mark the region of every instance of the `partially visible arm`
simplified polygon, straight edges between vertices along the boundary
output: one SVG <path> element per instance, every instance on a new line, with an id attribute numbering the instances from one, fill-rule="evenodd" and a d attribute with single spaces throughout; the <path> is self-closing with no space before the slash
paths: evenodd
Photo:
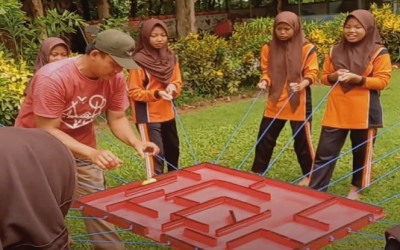
<path id="1" fill-rule="evenodd" d="M 335 83 L 337 81 L 338 77 L 339 76 L 334 76 L 335 70 L 331 60 L 329 54 L 326 54 L 325 57 L 322 71 L 321 72 L 321 83 L 325 85 L 331 85 Z M 336 79 L 333 78 L 337 77 L 336 78 Z"/>
<path id="2" fill-rule="evenodd" d="M 72 152 L 76 156 L 85 160 L 88 160 L 93 163 L 104 169 L 112 169 L 122 164 L 122 161 L 108 150 L 99 150 L 86 145 L 76 140 L 72 137 L 61 130 L 60 131 L 61 122 L 61 118 L 48 118 L 40 116 L 35 115 L 36 127 L 42 129 L 48 132 L 54 136 L 67 146 Z"/>
<path id="3" fill-rule="evenodd" d="M 261 76 L 260 81 L 261 83 L 264 79 L 267 83 L 267 87 L 271 85 L 270 78 L 268 72 L 268 67 L 269 47 L 268 45 L 264 45 L 262 48 L 261 55 L 261 63 L 260 61 L 261 67 Z"/>
<path id="4" fill-rule="evenodd" d="M 389 80 L 390 82 L 392 68 L 390 56 L 388 53 L 381 55 L 374 60 L 373 65 L 373 71 L 372 76 L 368 77 L 365 77 L 365 82 L 362 86 L 362 87 L 375 90 L 380 90 L 385 89 L 389 84 Z"/>
<path id="5" fill-rule="evenodd" d="M 145 80 L 145 74 L 144 70 L 140 68 L 141 69 L 138 69 L 130 70 L 128 80 L 128 89 L 129 97 L 134 100 L 139 101 L 147 102 L 159 100 L 159 98 L 161 98 L 156 95 L 156 90 L 150 90 L 146 89 L 143 85 L 143 81 Z"/>
<path id="6" fill-rule="evenodd" d="M 305 60 L 303 72 L 303 78 L 304 80 L 300 83 L 306 85 L 303 87 L 305 87 L 312 84 L 316 81 L 318 74 L 319 70 L 317 53 L 316 52 L 314 46 L 312 49 L 313 51 L 309 54 Z"/>
<path id="7" fill-rule="evenodd" d="M 173 92 L 175 93 L 169 93 L 172 94 L 174 98 L 177 98 L 180 94 L 182 90 L 182 81 L 180 67 L 178 62 L 176 62 L 174 67 L 173 74 L 171 78 L 170 83 L 171 84 L 175 85 L 175 89 Z M 169 92 L 168 89 L 168 85 L 167 88 L 167 93 Z"/>
<path id="8" fill-rule="evenodd" d="M 125 111 L 117 111 L 107 110 L 107 120 L 110 128 L 113 134 L 120 140 L 126 144 L 135 148 L 139 155 L 143 157 L 146 152 L 155 155 L 159 153 L 159 149 L 154 143 L 148 142 L 144 142 L 138 139 L 132 127 L 125 114 Z"/>

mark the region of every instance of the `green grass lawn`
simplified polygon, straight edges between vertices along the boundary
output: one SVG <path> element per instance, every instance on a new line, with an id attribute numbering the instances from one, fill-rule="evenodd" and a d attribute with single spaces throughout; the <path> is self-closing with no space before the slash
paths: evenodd
<path id="1" fill-rule="evenodd" d="M 180 167 L 185 167 L 193 165 L 197 162 L 214 162 L 218 159 L 217 164 L 232 168 L 239 168 L 243 171 L 249 171 L 254 157 L 254 146 L 265 103 L 266 95 L 262 95 L 257 100 L 240 128 L 222 154 L 224 147 L 248 109 L 255 99 L 245 99 L 233 102 L 217 104 L 210 107 L 179 115 L 186 133 L 185 134 L 178 122 L 181 145 Z M 400 144 L 398 136 L 400 129 L 400 110 L 397 106 L 400 94 L 400 89 L 397 84 L 400 80 L 400 70 L 395 70 L 393 74 L 390 86 L 385 90 L 381 92 L 381 100 L 384 110 L 385 127 L 379 130 L 374 149 L 375 159 L 382 159 L 374 164 L 374 183 L 363 192 L 362 201 L 373 204 L 379 203 L 400 193 L 400 171 L 395 171 L 383 178 L 379 178 L 400 165 L 400 153 L 387 154 L 399 148 Z M 323 249 L 383 249 L 385 242 L 382 238 L 386 229 L 400 223 L 400 216 L 399 212 L 400 198 L 395 198 L 380 204 L 387 215 L 382 222 L 375 223 L 354 234 L 350 235 L 343 240 L 335 242 Z M 145 179 L 145 169 L 143 164 L 132 149 L 115 140 L 108 129 L 98 130 L 98 138 L 100 147 L 109 149 L 121 157 L 125 163 L 121 168 L 114 170 L 107 175 L 109 186 L 117 186 L 124 183 L 116 179 L 112 175 L 118 176 L 130 182 Z M 279 155 L 265 177 L 291 182 L 301 176 L 300 168 L 297 162 L 292 143 L 288 147 L 284 148 L 291 136 L 290 126 L 286 125 L 278 139 L 273 158 Z M 131 233 L 122 233 L 124 241 L 140 243 L 127 245 L 128 249 L 161 249 L 166 247 Z M 342 177 L 352 171 L 352 157 L 351 153 L 339 158 L 332 181 Z M 325 107 L 326 102 L 322 101 L 322 105 L 314 112 L 312 132 L 315 150 L 316 148 L 320 131 L 320 123 Z M 346 196 L 350 185 L 350 176 L 333 185 L 329 188 L 329 192 L 341 196 Z M 80 219 L 67 219 L 71 235 L 84 234 L 85 230 Z M 318 105 L 328 91 L 328 87 L 317 85 L 312 88 L 314 106 Z M 72 249 L 90 249 L 89 244 L 85 243 L 75 243 Z M 341 152 L 346 152 L 351 148 L 348 139 Z M 187 140 L 189 141 L 194 153 L 192 153 L 188 145 Z M 75 211 L 70 213 L 76 215 Z"/>

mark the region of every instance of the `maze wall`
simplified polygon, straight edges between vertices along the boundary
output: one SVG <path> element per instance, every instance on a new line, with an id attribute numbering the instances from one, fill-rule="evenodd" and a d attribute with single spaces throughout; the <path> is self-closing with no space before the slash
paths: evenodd
<path id="1" fill-rule="evenodd" d="M 74 207 L 80 207 L 84 213 L 103 218 L 124 229 L 131 228 L 132 232 L 139 234 L 158 242 L 170 244 L 171 247 L 179 249 L 256 249 L 262 246 L 266 249 L 317 249 L 324 246 L 380 219 L 385 216 L 381 208 L 371 205 L 271 179 L 208 163 L 201 164 L 155 177 L 158 181 L 144 185 L 138 181 L 80 198 Z"/>

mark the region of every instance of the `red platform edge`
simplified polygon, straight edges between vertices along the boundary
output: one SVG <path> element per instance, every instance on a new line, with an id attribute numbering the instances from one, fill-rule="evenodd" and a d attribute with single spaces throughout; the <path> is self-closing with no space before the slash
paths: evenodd
<path id="1" fill-rule="evenodd" d="M 104 219 L 124 229 L 130 228 L 135 233 L 177 249 L 251 249 L 262 247 L 270 249 L 318 249 L 346 236 L 353 231 L 356 231 L 385 217 L 382 208 L 362 202 L 355 201 L 276 180 L 251 174 L 210 163 L 203 163 L 154 177 L 157 181 L 143 186 L 141 180 L 79 198 L 74 204 L 74 207 L 80 208 L 83 213 Z"/>

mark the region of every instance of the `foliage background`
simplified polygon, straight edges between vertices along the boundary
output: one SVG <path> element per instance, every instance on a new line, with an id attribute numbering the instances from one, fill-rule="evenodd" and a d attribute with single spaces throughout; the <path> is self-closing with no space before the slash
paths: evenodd
<path id="1" fill-rule="evenodd" d="M 256 83 L 260 74 L 259 61 L 261 47 L 271 39 L 272 35 L 273 18 L 260 18 L 234 24 L 234 31 L 231 37 L 227 40 L 209 33 L 194 34 L 186 36 L 171 44 L 178 54 L 185 84 L 181 98 L 177 100 L 178 105 L 189 104 L 200 99 L 213 99 L 223 96 L 237 93 L 244 89 L 253 87 Z M 29 76 L 41 41 L 48 36 L 65 36 L 69 33 L 76 31 L 76 27 L 84 25 L 82 18 L 73 13 L 66 11 L 59 13 L 55 10 L 49 10 L 45 17 L 31 21 L 21 9 L 21 5 L 18 0 L 0 1 L 0 50 L 3 51 L 1 64 L 16 68 L 8 68 L 7 72 L 20 71 L 22 75 L 19 79 L 26 79 L 22 76 Z M 311 21 L 303 21 L 303 28 L 308 39 L 316 46 L 321 65 L 325 54 L 340 39 L 345 13 L 331 20 Z M 400 63 L 400 47 L 398 43 L 400 36 L 400 16 L 392 14 L 390 5 L 384 5 L 381 9 L 372 4 L 371 10 L 375 16 L 385 45 L 389 49 L 393 62 Z M 23 97 L 20 90 L 25 87 L 9 78 L 3 78 L 0 89 L 6 97 L 1 104 L 1 119 L 5 125 L 12 125 Z M 107 19 L 100 24 L 100 29 L 116 28 L 130 33 L 133 37 L 137 37 L 138 30 L 131 30 L 127 24 L 126 19 L 121 17 Z M 8 91 L 11 89 L 19 89 L 19 91 Z"/>

